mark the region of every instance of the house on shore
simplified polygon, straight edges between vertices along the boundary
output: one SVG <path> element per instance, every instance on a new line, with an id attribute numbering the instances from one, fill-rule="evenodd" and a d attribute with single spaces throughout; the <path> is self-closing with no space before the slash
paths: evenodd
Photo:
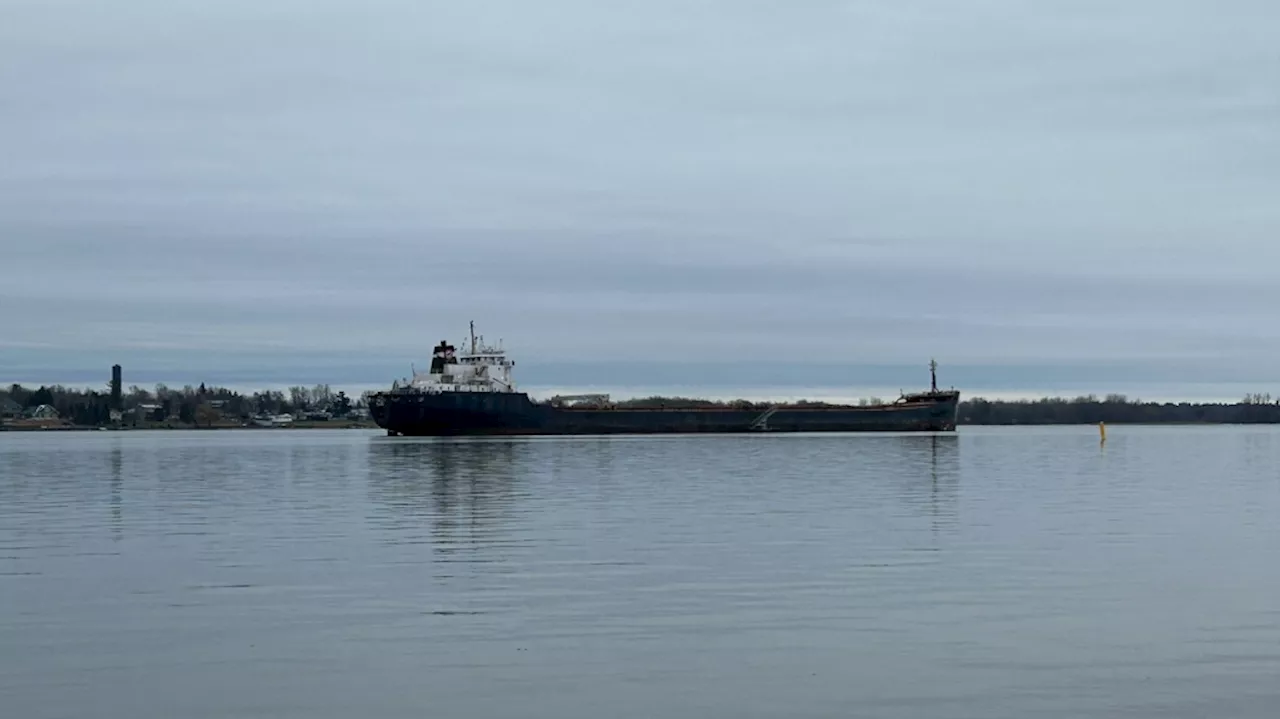
<path id="1" fill-rule="evenodd" d="M 20 404 L 8 397 L 4 397 L 0 399 L 0 419 L 16 419 L 23 417 L 23 408 Z"/>
<path id="2" fill-rule="evenodd" d="M 26 412 L 26 417 L 30 419 L 45 420 L 56 420 L 60 418 L 58 411 L 52 406 L 47 404 L 43 404 L 31 409 Z"/>

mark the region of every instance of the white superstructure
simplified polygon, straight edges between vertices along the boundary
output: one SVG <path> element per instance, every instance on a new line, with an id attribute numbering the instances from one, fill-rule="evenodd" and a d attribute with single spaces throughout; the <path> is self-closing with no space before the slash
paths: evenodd
<path id="1" fill-rule="evenodd" d="M 425 373 L 414 371 L 413 376 L 405 385 L 397 384 L 396 389 L 406 389 L 428 393 L 461 392 L 489 392 L 510 393 L 516 391 L 512 375 L 514 361 L 507 358 L 501 344 L 495 346 L 486 344 L 482 336 L 476 336 L 472 322 L 467 351 L 460 353 L 456 352 L 454 346 L 443 340 L 434 350 L 430 370 Z"/>

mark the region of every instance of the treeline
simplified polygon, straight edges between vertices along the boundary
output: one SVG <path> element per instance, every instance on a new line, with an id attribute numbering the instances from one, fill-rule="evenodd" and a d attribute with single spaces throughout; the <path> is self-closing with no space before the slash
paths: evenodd
<path id="1" fill-rule="evenodd" d="M 0 390 L 0 407 L 6 406 L 5 399 L 21 411 L 30 412 L 42 406 L 52 406 L 60 418 L 69 420 L 76 424 L 88 426 L 106 424 L 110 419 L 110 394 L 67 388 L 59 385 L 49 386 L 42 386 L 37 389 L 29 389 L 14 383 L 7 390 Z"/>
<path id="2" fill-rule="evenodd" d="M 979 398 L 962 401 L 959 410 L 959 423 L 977 425 L 1061 424 L 1136 423 L 1280 423 L 1280 403 L 1267 394 L 1252 394 L 1235 403 L 1146 402 L 1115 394 L 1100 398 L 1091 395 L 1073 398 L 1047 398 L 1036 400 L 990 400 Z"/>
<path id="3" fill-rule="evenodd" d="M 959 423 L 974 425 L 1062 424 L 1137 423 L 1280 423 L 1280 401 L 1267 394 L 1251 394 L 1234 403 L 1147 402 L 1118 394 L 1112 394 L 1101 398 L 1091 395 L 1069 398 L 1045 398 L 1033 400 L 990 400 L 982 398 L 962 400 L 958 412 Z M 612 402 L 612 406 L 631 408 L 714 408 L 767 411 L 774 403 L 742 400 L 721 401 L 681 397 L 653 396 Z M 800 400 L 787 406 L 814 407 L 834 406 L 828 402 Z M 883 403 L 878 397 L 857 401 L 859 407 Z"/>
<path id="4" fill-rule="evenodd" d="M 131 423 L 175 421 L 202 427 L 228 421 L 242 421 L 258 415 L 298 414 L 303 415 L 319 413 L 341 419 L 366 406 L 363 398 L 350 398 L 342 391 L 333 392 L 327 384 L 312 387 L 294 386 L 286 392 L 272 390 L 243 394 L 223 387 L 207 387 L 203 383 L 198 386 L 187 385 L 181 388 L 172 388 L 160 383 L 151 390 L 134 385 L 122 391 L 120 410 L 124 420 Z M 45 405 L 52 406 L 61 419 L 83 426 L 103 425 L 111 422 L 111 391 L 53 385 L 33 389 L 15 384 L 0 392 L 0 404 L 6 399 L 22 410 L 29 411 Z"/>

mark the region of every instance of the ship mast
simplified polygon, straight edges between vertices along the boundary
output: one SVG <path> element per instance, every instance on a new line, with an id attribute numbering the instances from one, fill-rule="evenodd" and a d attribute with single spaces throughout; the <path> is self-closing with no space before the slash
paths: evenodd
<path id="1" fill-rule="evenodd" d="M 936 372 L 937 366 L 936 360 L 931 358 L 930 364 L 931 378 L 931 391 L 935 393 L 937 392 Z"/>
<path id="2" fill-rule="evenodd" d="M 476 354 L 477 347 L 476 344 L 476 336 L 474 330 L 474 321 L 470 321 L 470 351 L 472 355 Z"/>

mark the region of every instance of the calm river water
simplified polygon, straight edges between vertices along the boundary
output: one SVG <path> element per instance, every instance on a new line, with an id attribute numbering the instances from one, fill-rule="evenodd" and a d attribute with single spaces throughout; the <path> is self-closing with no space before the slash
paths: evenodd
<path id="1" fill-rule="evenodd" d="M 953 436 L 804 435 L 424 441 L 342 430 L 0 434 L 0 705 L 6 718 L 183 718 L 599 717 L 1136 717 L 1280 717 L 1280 431 L 1272 427 L 1111 427 L 1104 447 L 1095 428 L 963 429 Z"/>

